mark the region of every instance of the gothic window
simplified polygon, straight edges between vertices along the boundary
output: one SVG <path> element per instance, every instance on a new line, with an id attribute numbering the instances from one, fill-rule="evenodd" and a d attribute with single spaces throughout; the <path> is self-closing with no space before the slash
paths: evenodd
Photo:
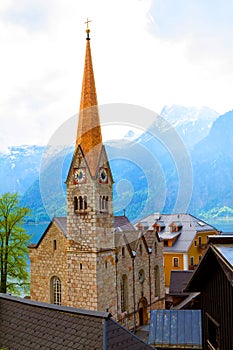
<path id="1" fill-rule="evenodd" d="M 61 305 L 61 281 L 58 277 L 54 276 L 51 280 L 51 303 L 58 305 Z"/>
<path id="2" fill-rule="evenodd" d="M 160 275 L 159 266 L 155 266 L 154 271 L 154 289 L 155 297 L 159 297 L 160 293 Z"/>
<path id="3" fill-rule="evenodd" d="M 121 312 L 123 312 L 127 310 L 128 308 L 128 280 L 127 275 L 124 274 L 122 277 L 121 282 Z"/>

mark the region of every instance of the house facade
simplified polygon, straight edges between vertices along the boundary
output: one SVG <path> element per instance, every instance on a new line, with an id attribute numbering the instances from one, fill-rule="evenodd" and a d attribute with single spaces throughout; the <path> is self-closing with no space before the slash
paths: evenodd
<path id="1" fill-rule="evenodd" d="M 134 328 L 139 325 L 148 323 L 150 309 L 163 308 L 165 296 L 162 245 L 157 232 L 137 231 L 125 216 L 114 217 L 112 203 L 112 194 L 113 180 L 110 167 L 102 138 L 90 44 L 90 30 L 87 28 L 86 51 L 78 125 L 76 142 L 73 157 L 66 180 L 67 198 L 67 217 L 55 217 L 49 225 L 38 243 L 30 246 L 31 294 L 32 300 L 99 311 L 109 311 L 114 318 L 129 328 Z"/>
<path id="2" fill-rule="evenodd" d="M 156 230 L 163 244 L 164 267 L 165 281 L 165 286 L 168 288 L 170 284 L 170 279 L 171 271 L 186 270 L 194 270 L 203 256 L 207 246 L 207 237 L 211 235 L 218 235 L 219 231 L 212 226 L 188 213 L 183 214 L 154 214 L 146 217 L 136 224 L 136 228 L 151 231 Z"/>

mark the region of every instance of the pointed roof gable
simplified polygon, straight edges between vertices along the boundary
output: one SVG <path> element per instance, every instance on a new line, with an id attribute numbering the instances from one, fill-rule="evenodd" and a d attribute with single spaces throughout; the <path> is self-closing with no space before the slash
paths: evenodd
<path id="1" fill-rule="evenodd" d="M 81 97 L 79 117 L 77 134 L 76 143 L 76 148 L 80 145 L 83 151 L 85 157 L 90 169 L 91 175 L 93 176 L 95 175 L 103 145 L 102 144 L 102 137 L 100 123 L 100 119 L 99 115 L 97 98 L 92 60 L 90 42 L 89 34 L 90 30 L 88 29 L 86 41 L 86 52 L 84 68 Z"/>

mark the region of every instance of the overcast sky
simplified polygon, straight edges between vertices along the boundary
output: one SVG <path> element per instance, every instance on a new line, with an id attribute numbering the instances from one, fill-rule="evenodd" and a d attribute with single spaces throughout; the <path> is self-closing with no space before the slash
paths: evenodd
<path id="1" fill-rule="evenodd" d="M 0 7 L 0 91 L 1 95 L 0 112 L 0 151 L 10 145 L 33 144 L 46 144 L 53 133 L 63 122 L 78 112 L 79 108 L 85 49 L 85 19 L 90 18 L 92 56 L 99 104 L 120 103 L 136 104 L 159 113 L 164 105 L 177 104 L 188 106 L 208 106 L 221 114 L 233 108 L 233 0 L 87 0 L 83 1 L 73 0 L 0 0 Z"/>

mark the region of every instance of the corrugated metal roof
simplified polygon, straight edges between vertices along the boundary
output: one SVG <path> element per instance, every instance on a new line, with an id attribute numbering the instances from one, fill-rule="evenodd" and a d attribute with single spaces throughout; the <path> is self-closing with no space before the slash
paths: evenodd
<path id="1" fill-rule="evenodd" d="M 201 310 L 151 310 L 150 322 L 149 339 L 149 344 L 154 346 L 163 347 L 179 347 L 183 349 L 193 348 L 194 349 L 202 349 L 202 338 L 201 315 Z"/>

